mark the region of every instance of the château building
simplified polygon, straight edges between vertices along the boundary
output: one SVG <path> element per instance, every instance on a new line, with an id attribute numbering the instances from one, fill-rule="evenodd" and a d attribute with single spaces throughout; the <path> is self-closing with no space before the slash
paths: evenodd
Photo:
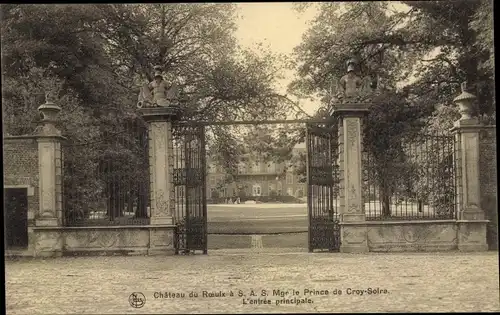
<path id="1" fill-rule="evenodd" d="M 239 164 L 237 173 L 229 183 L 225 181 L 227 174 L 224 170 L 209 159 L 207 161 L 208 172 L 207 179 L 207 200 L 235 199 L 239 197 L 243 200 L 248 199 L 258 199 L 269 196 L 292 196 L 298 198 L 302 198 L 306 196 L 306 188 L 305 177 L 294 172 L 295 165 L 291 165 L 289 161 L 280 163 L 261 161 L 254 158 Z M 305 143 L 296 145 L 291 154 L 298 154 L 306 152 Z"/>

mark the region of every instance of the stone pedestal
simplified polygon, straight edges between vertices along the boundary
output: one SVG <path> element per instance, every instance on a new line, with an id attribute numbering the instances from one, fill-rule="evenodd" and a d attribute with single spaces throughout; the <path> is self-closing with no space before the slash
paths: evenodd
<path id="1" fill-rule="evenodd" d="M 479 135 L 481 128 L 479 121 L 475 118 L 464 118 L 455 122 L 452 132 L 455 134 L 457 146 L 455 159 L 459 180 L 457 184 L 459 236 L 458 245 L 459 250 L 487 250 L 486 231 L 486 226 L 487 222 L 484 212 L 481 208 L 481 201 L 479 171 Z"/>
<path id="2" fill-rule="evenodd" d="M 333 115 L 339 115 L 340 120 L 339 129 L 339 142 L 342 143 L 340 153 L 340 168 L 342 173 L 341 177 L 342 196 L 343 198 L 341 212 L 341 252 L 368 252 L 367 235 L 363 202 L 362 179 L 362 138 L 361 121 L 362 117 L 368 113 L 368 104 L 350 104 L 337 105 L 332 112 Z"/>
<path id="3" fill-rule="evenodd" d="M 35 217 L 35 226 L 42 226 L 53 227 L 62 226 L 62 165 L 61 142 L 64 138 L 61 133 L 55 126 L 56 116 L 61 109 L 57 106 L 51 103 L 47 103 L 42 105 L 38 108 L 43 116 L 42 122 L 38 129 L 37 135 L 38 149 L 39 177 L 39 210 Z"/>
<path id="4" fill-rule="evenodd" d="M 148 254 L 152 255 L 173 253 L 173 230 L 174 224 L 173 217 L 175 208 L 174 197 L 173 174 L 173 153 L 172 122 L 179 115 L 179 108 L 175 106 L 164 107 L 142 108 L 141 112 L 144 118 L 149 124 L 149 145 L 150 167 L 150 198 L 151 202 L 150 213 L 150 243 Z"/>

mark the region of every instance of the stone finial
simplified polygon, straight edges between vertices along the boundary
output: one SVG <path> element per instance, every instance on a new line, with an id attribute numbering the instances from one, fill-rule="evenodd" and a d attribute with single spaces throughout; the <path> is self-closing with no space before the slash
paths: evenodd
<path id="1" fill-rule="evenodd" d="M 37 130 L 39 134 L 44 135 L 59 135 L 62 133 L 56 128 L 55 123 L 57 120 L 57 116 L 61 110 L 61 108 L 55 104 L 55 97 L 52 92 L 48 92 L 44 95 L 46 100 L 45 103 L 39 106 L 38 109 L 42 117 L 41 124 Z"/>
<path id="2" fill-rule="evenodd" d="M 465 81 L 461 83 L 461 91 L 462 93 L 467 91 L 467 82 Z"/>
<path id="3" fill-rule="evenodd" d="M 459 111 L 462 116 L 459 120 L 471 119 L 472 117 L 473 110 L 472 105 L 473 102 L 476 98 L 476 96 L 468 92 L 467 91 L 468 87 L 467 86 L 467 82 L 463 82 L 461 85 L 461 91 L 462 93 L 453 100 L 459 107 Z"/>
<path id="4" fill-rule="evenodd" d="M 50 91 L 49 91 L 45 93 L 45 104 L 49 105 L 53 105 L 55 102 L 56 101 L 54 92 Z"/>

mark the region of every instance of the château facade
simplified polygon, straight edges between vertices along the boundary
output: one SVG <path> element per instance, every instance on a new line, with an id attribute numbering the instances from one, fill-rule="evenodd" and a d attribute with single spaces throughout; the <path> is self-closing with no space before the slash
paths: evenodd
<path id="1" fill-rule="evenodd" d="M 208 174 L 207 175 L 207 199 L 212 201 L 219 200 L 230 199 L 234 200 L 239 197 L 243 200 L 251 199 L 258 200 L 263 197 L 284 196 L 292 196 L 296 198 L 303 198 L 307 195 L 305 176 L 296 174 L 294 170 L 295 165 L 292 165 L 287 161 L 279 163 L 262 161 L 255 158 L 239 163 L 237 173 L 234 177 L 234 181 L 225 182 L 227 174 L 224 169 L 209 159 L 207 161 Z M 299 144 L 293 149 L 292 154 L 299 154 L 306 151 L 305 144 Z"/>

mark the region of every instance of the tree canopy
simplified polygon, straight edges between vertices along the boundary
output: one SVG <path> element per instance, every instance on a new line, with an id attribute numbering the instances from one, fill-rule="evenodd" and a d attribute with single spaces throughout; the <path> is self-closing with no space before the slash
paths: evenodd
<path id="1" fill-rule="evenodd" d="M 106 190 L 120 190 L 119 194 L 136 194 L 128 187 L 139 174 L 129 172 L 128 178 L 114 176 L 138 166 L 134 161 L 142 159 L 144 179 L 137 182 L 147 182 L 147 157 L 140 153 L 144 145 L 144 124 L 136 108 L 139 86 L 150 79 L 154 65 L 162 65 L 167 81 L 176 81 L 180 88 L 177 101 L 189 113 L 188 117 L 206 120 L 255 119 L 281 116 L 294 110 L 292 102 L 274 90 L 274 83 L 280 76 L 280 71 L 285 65 L 284 58 L 263 48 L 259 51 L 239 48 L 234 36 L 237 13 L 235 4 L 39 4 L 33 5 L 9 4 L 1 6 L 3 99 L 7 135 L 31 134 L 40 118 L 36 110 L 43 102 L 44 92 L 52 91 L 58 96 L 57 104 L 62 107 L 60 128 L 68 140 L 66 147 L 74 146 L 65 157 L 66 164 L 74 173 L 66 177 L 79 185 L 79 191 L 94 191 L 95 198 Z M 207 134 L 210 147 L 230 154 L 235 136 L 223 128 L 214 127 Z M 96 172 L 104 174 L 104 184 L 91 190 L 84 179 L 94 176 Z"/>
<path id="2" fill-rule="evenodd" d="M 379 84 L 392 89 L 403 88 L 409 99 L 418 104 L 443 105 L 453 107 L 452 99 L 459 94 L 460 82 L 467 81 L 472 93 L 478 97 L 477 110 L 479 115 L 493 117 L 495 113 L 493 69 L 493 40 L 492 2 L 485 0 L 465 1 L 427 1 L 327 3 L 298 5 L 298 11 L 309 5 L 318 5 L 319 13 L 306 33 L 302 42 L 296 49 L 299 77 L 290 87 L 298 94 L 307 94 L 316 93 L 322 96 L 328 93 L 332 79 L 341 77 L 345 71 L 345 62 L 352 57 L 357 57 L 361 62 L 361 74 L 379 77 Z M 452 120 L 457 117 L 448 117 Z"/>
<path id="3" fill-rule="evenodd" d="M 368 116 L 363 121 L 363 146 L 370 159 L 369 181 L 375 182 L 382 191 L 380 195 L 387 197 L 392 195 L 412 164 L 401 144 L 420 132 L 447 134 L 454 121 L 460 116 L 453 100 L 460 92 L 460 83 L 467 81 L 470 92 L 477 96 L 476 113 L 485 123 L 492 122 L 495 114 L 493 65 L 492 18 L 492 2 L 484 0 L 458 1 L 414 1 L 394 2 L 302 3 L 295 6 L 299 12 L 311 6 L 316 6 L 318 13 L 303 37 L 303 42 L 294 49 L 298 75 L 289 87 L 290 92 L 303 97 L 315 94 L 327 107 L 332 99 L 332 84 L 346 73 L 346 61 L 354 56 L 360 63 L 359 75 L 371 77 L 383 92 L 375 98 Z M 385 198 L 385 209 L 389 201 Z"/>

